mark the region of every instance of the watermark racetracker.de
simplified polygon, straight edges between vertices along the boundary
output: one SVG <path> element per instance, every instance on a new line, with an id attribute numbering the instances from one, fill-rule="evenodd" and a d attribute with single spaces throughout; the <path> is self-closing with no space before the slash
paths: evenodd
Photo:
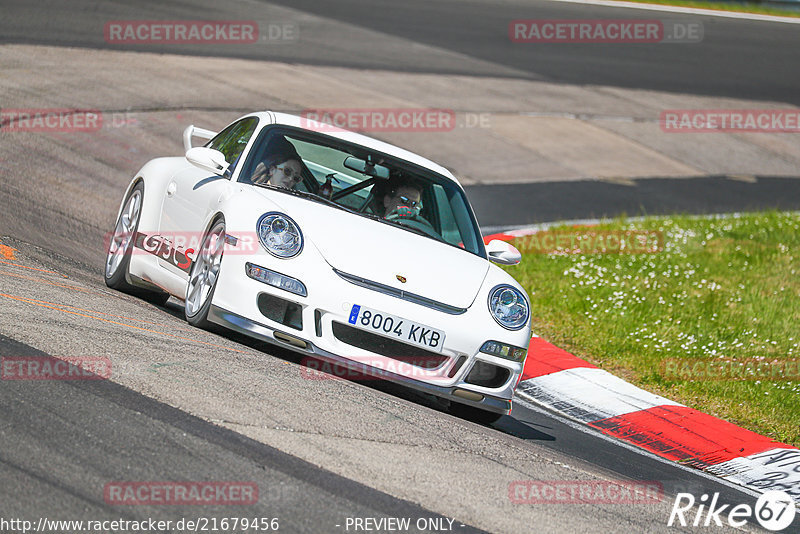
<path id="1" fill-rule="evenodd" d="M 485 112 L 467 112 L 457 113 L 452 109 L 422 108 L 321 108 L 301 110 L 301 127 L 320 132 L 339 132 L 344 130 L 363 132 L 449 132 L 459 128 L 490 128 L 490 114 Z"/>
<path id="2" fill-rule="evenodd" d="M 4 133 L 17 132 L 35 132 L 39 133 L 54 132 L 97 132 L 103 127 L 103 114 L 97 109 L 42 108 L 2 108 L 0 112 L 0 131 Z"/>
<path id="3" fill-rule="evenodd" d="M 762 360 L 756 359 L 738 360 L 724 359 L 669 359 L 662 361 L 661 366 L 662 377 L 669 380 L 698 381 L 743 381 L 752 380 L 775 381 L 779 380 L 800 381 L 800 360 Z"/>
<path id="4" fill-rule="evenodd" d="M 150 517 L 138 519 L 55 519 L 40 517 L 35 522 L 29 519 L 0 517 L 0 532 L 7 533 L 29 534 L 33 532 L 42 533 L 65 533 L 75 534 L 83 532 L 93 534 L 127 533 L 158 534 L 172 532 L 176 533 L 191 532 L 258 532 L 279 531 L 281 521 L 276 517 L 230 516 L 195 516 L 190 518 L 163 520 Z"/>
<path id="5" fill-rule="evenodd" d="M 704 33 L 703 23 L 698 21 L 626 19 L 519 19 L 509 22 L 508 32 L 510 40 L 515 43 L 611 43 L 634 44 L 661 43 L 697 43 L 702 41 Z"/>
<path id="6" fill-rule="evenodd" d="M 452 383 L 454 375 L 438 373 L 438 369 L 447 359 L 440 356 L 406 356 L 394 355 L 383 358 L 371 356 L 349 355 L 347 364 L 326 361 L 311 357 L 304 357 L 301 361 L 300 374 L 303 379 L 316 381 L 329 380 L 352 380 L 356 381 L 383 380 L 388 376 L 393 376 L 400 380 L 423 380 L 429 382 L 441 382 Z M 487 366 L 475 366 L 469 375 L 472 380 L 490 379 L 494 377 L 494 370 Z"/>
<path id="7" fill-rule="evenodd" d="M 106 357 L 66 357 L 60 358 L 45 356 L 3 356 L 0 362 L 0 379 L 5 380 L 102 380 L 111 378 L 112 366 L 111 360 Z"/>
<path id="8" fill-rule="evenodd" d="M 259 501 L 259 488 L 256 483 L 243 481 L 113 481 L 106 484 L 103 491 L 105 502 L 110 505 L 142 505 L 146 506 L 161 505 L 198 505 L 202 506 L 223 505 L 252 505 Z"/>
<path id="9" fill-rule="evenodd" d="M 800 133 L 800 109 L 673 109 L 661 111 L 659 121 L 662 131 L 669 133 L 719 133 L 742 132 L 779 133 Z"/>
<path id="10" fill-rule="evenodd" d="M 142 122 L 133 111 L 102 111 L 98 109 L 41 108 L 2 108 L 0 112 L 0 132 L 5 133 L 25 132 L 44 133 L 94 133 L 106 129 L 116 129 L 141 125 Z"/>
<path id="11" fill-rule="evenodd" d="M 517 238 L 516 245 L 521 253 L 560 255 L 603 254 L 649 254 L 661 252 L 664 248 L 664 239 L 663 232 L 656 230 L 597 230 L 589 228 L 576 228 L 576 229 L 540 231 Z"/>
<path id="12" fill-rule="evenodd" d="M 108 232 L 104 234 L 103 245 L 103 250 L 108 251 L 112 245 L 133 241 L 128 253 L 132 255 L 144 254 L 156 256 L 184 271 L 188 272 L 198 252 L 202 247 L 205 236 L 204 232 L 161 230 L 157 232 L 136 232 L 132 234 Z M 256 254 L 260 249 L 258 234 L 252 231 L 225 234 L 223 245 L 224 254 Z M 212 248 L 216 246 L 215 241 L 207 242 L 207 246 Z"/>
<path id="13" fill-rule="evenodd" d="M 652 504 L 663 500 L 664 490 L 663 483 L 656 481 L 633 482 L 627 481 L 587 480 L 519 480 L 510 482 L 508 489 L 508 498 L 514 504 Z"/>
<path id="14" fill-rule="evenodd" d="M 228 20 L 224 21 L 190 20 L 117 20 L 106 22 L 104 26 L 104 38 L 107 43 L 117 45 L 152 45 L 197 44 L 203 45 L 220 44 L 258 44 L 291 43 L 299 39 L 300 31 L 297 23 L 288 21 L 262 22 L 251 20 Z"/>

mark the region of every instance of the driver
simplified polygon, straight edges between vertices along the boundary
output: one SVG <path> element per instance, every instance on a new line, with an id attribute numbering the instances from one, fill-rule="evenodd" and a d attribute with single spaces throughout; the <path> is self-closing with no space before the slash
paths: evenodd
<path id="1" fill-rule="evenodd" d="M 405 217 L 412 218 L 417 217 L 422 207 L 421 198 L 421 187 L 416 183 L 411 180 L 403 178 L 400 178 L 389 181 L 387 193 L 383 196 L 383 205 L 385 209 L 384 217 L 388 217 L 394 215 L 401 218 Z"/>

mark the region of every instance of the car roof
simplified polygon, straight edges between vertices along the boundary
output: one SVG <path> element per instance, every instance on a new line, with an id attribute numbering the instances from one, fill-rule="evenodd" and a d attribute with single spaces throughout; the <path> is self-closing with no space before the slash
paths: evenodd
<path id="1" fill-rule="evenodd" d="M 451 172 L 442 166 L 428 159 L 400 147 L 354 132 L 343 129 L 331 127 L 330 131 L 326 130 L 321 132 L 331 137 L 379 151 L 431 170 L 451 180 L 460 186 L 462 185 Z M 271 124 L 284 125 L 317 132 L 318 131 L 308 127 L 309 119 L 286 113 L 266 111 L 253 113 L 246 116 L 255 116 Z"/>

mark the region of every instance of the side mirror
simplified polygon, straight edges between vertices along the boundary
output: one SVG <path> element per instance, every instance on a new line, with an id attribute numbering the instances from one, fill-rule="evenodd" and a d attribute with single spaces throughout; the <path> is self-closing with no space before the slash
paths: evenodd
<path id="1" fill-rule="evenodd" d="M 521 253 L 514 247 L 508 243 L 500 240 L 491 240 L 486 246 L 487 253 L 490 260 L 498 264 L 509 265 L 515 265 L 520 263 L 521 259 Z"/>
<path id="2" fill-rule="evenodd" d="M 195 147 L 187 150 L 185 156 L 188 161 L 194 165 L 202 169 L 213 173 L 220 176 L 224 176 L 228 169 L 229 165 L 225 159 L 224 155 L 219 151 L 205 147 Z"/>

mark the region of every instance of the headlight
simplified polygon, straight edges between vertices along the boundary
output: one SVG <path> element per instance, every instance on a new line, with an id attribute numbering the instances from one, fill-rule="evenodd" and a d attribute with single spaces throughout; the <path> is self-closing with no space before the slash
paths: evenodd
<path id="1" fill-rule="evenodd" d="M 274 256 L 281 258 L 290 258 L 296 256 L 302 250 L 303 242 L 302 234 L 297 224 L 289 216 L 275 212 L 270 212 L 261 216 L 257 224 L 257 231 L 260 242 L 265 249 Z"/>
<path id="2" fill-rule="evenodd" d="M 501 285 L 492 289 L 489 295 L 488 304 L 490 312 L 496 321 L 502 326 L 510 330 L 519 330 L 527 324 L 529 319 L 529 307 L 526 298 L 520 291 L 513 287 L 508 285 Z"/>

